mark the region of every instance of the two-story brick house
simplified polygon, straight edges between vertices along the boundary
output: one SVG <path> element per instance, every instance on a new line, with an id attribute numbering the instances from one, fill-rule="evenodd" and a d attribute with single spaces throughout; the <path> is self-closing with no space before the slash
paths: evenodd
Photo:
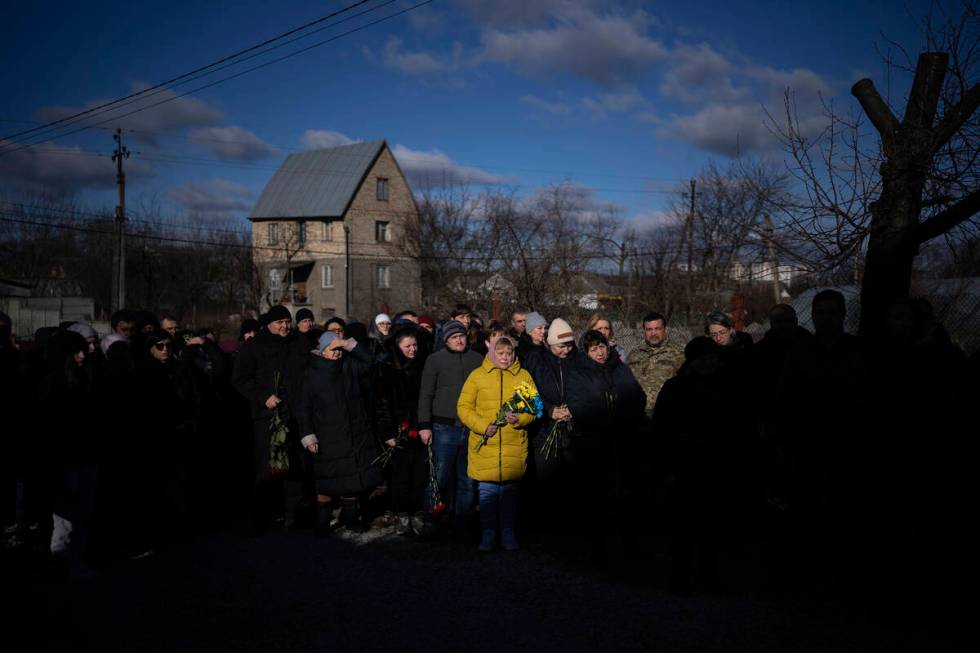
<path id="1" fill-rule="evenodd" d="M 320 321 L 335 315 L 367 321 L 377 312 L 417 307 L 421 300 L 420 268 L 405 230 L 418 223 L 418 208 L 406 180 L 385 141 L 375 141 L 291 154 L 268 182 L 251 214 L 254 259 L 262 277 L 266 306 L 279 303 L 295 307 L 309 306 Z"/>

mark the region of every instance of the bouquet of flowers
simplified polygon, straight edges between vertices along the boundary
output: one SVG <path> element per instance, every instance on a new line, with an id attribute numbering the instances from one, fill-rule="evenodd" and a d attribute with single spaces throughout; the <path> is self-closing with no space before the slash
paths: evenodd
<path id="1" fill-rule="evenodd" d="M 555 420 L 552 423 L 548 433 L 541 447 L 540 452 L 545 460 L 549 460 L 555 456 L 562 445 L 563 436 L 568 423 Z"/>
<path id="2" fill-rule="evenodd" d="M 372 461 L 372 464 L 378 464 L 382 467 L 386 466 L 390 461 L 395 449 L 401 447 L 402 444 L 411 440 L 415 440 L 419 439 L 419 429 L 411 428 L 408 421 L 403 421 L 399 426 L 398 433 L 395 438 L 396 442 L 394 446 L 388 446 L 384 445 L 381 454 Z"/>
<path id="3" fill-rule="evenodd" d="M 429 489 L 432 508 L 429 510 L 433 516 L 437 516 L 447 509 L 447 505 L 442 501 L 438 483 L 435 464 L 434 463 L 431 445 L 427 447 L 429 471 Z"/>
<path id="4" fill-rule="evenodd" d="M 287 444 L 288 427 L 281 416 L 278 404 L 274 409 L 270 423 L 270 445 L 269 458 L 270 470 L 272 474 L 283 473 L 289 471 L 289 460 Z M 280 390 L 281 376 L 280 372 L 274 372 L 274 393 L 278 396 Z"/>
<path id="5" fill-rule="evenodd" d="M 511 398 L 504 402 L 498 411 L 493 423 L 499 427 L 507 423 L 506 416 L 508 412 L 516 414 L 525 413 L 540 418 L 543 412 L 543 402 L 533 385 L 523 382 L 516 387 Z M 475 448 L 478 452 L 486 444 L 490 437 L 484 433 Z"/>

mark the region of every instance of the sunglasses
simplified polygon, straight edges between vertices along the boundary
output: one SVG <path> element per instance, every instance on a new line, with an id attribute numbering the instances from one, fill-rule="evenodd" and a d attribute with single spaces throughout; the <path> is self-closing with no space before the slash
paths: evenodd
<path id="1" fill-rule="evenodd" d="M 152 346 L 159 351 L 168 350 L 170 346 L 168 343 L 159 342 L 161 343 L 156 343 Z"/>

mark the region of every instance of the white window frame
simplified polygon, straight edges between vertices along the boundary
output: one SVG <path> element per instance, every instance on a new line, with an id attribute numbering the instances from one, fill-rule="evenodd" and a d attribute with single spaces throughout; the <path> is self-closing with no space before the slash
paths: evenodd
<path id="1" fill-rule="evenodd" d="M 322 241 L 333 241 L 333 221 L 324 221 L 323 223 Z"/>
<path id="2" fill-rule="evenodd" d="M 376 282 L 378 288 L 390 288 L 390 265 L 378 265 L 376 268 Z"/>
<path id="3" fill-rule="evenodd" d="M 392 227 L 390 221 L 379 221 L 375 221 L 375 234 L 376 242 L 391 242 L 392 238 Z"/>
<path id="4" fill-rule="evenodd" d="M 333 266 L 330 264 L 323 264 L 321 267 L 321 288 L 325 289 L 334 287 Z"/>
<path id="5" fill-rule="evenodd" d="M 270 290 L 275 291 L 279 291 L 282 287 L 280 274 L 278 269 L 272 268 L 269 272 L 269 280 Z"/>
<path id="6" fill-rule="evenodd" d="M 278 223 L 272 222 L 267 225 L 267 244 L 271 246 L 278 245 L 279 243 L 279 227 Z"/>

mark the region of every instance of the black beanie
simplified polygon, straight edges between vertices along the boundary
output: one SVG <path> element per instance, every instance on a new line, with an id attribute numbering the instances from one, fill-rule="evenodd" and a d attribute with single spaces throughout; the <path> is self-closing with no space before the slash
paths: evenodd
<path id="1" fill-rule="evenodd" d="M 258 320 L 252 319 L 247 319 L 242 322 L 240 329 L 240 338 L 247 332 L 256 332 L 260 330 L 261 326 Z"/>
<path id="2" fill-rule="evenodd" d="M 281 305 L 275 305 L 269 309 L 266 315 L 267 320 L 267 324 L 273 322 L 281 320 L 292 320 L 292 316 L 287 308 Z"/>
<path id="3" fill-rule="evenodd" d="M 309 319 L 315 321 L 314 314 L 311 309 L 305 308 L 301 308 L 297 313 L 295 318 L 297 323 L 305 319 Z"/>
<path id="4" fill-rule="evenodd" d="M 442 336 L 443 342 L 447 341 L 452 336 L 456 334 L 466 334 L 467 330 L 462 323 L 456 320 L 450 320 L 443 325 L 442 330 Z"/>

